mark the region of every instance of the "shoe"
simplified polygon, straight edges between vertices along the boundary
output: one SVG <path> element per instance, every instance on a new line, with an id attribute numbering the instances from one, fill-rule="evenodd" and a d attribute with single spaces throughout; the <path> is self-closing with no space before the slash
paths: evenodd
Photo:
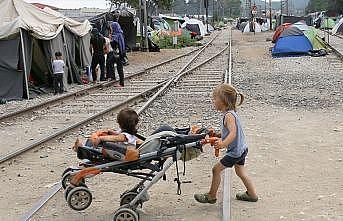
<path id="1" fill-rule="evenodd" d="M 208 193 L 204 193 L 206 194 L 194 194 L 194 198 L 197 202 L 202 203 L 204 203 L 215 204 L 217 200 L 218 199 L 210 197 Z"/>
<path id="2" fill-rule="evenodd" d="M 245 192 L 237 193 L 236 195 L 236 199 L 238 200 L 252 202 L 256 202 L 258 201 L 258 197 L 254 198 L 249 195 L 247 191 Z"/>
<path id="3" fill-rule="evenodd" d="M 114 84 L 114 87 L 121 88 L 125 87 L 124 86 L 119 84 Z"/>

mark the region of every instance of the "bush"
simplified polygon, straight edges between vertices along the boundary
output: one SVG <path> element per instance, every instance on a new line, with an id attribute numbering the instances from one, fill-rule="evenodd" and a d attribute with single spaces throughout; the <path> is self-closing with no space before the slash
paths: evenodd
<path id="1" fill-rule="evenodd" d="M 191 38 L 185 35 L 182 35 L 177 37 L 177 44 L 175 48 L 180 48 L 185 47 L 196 46 L 197 44 L 195 39 L 191 39 Z M 168 35 L 164 35 L 166 36 L 160 36 L 159 45 L 160 48 L 163 49 L 174 48 L 173 41 L 173 37 Z"/>

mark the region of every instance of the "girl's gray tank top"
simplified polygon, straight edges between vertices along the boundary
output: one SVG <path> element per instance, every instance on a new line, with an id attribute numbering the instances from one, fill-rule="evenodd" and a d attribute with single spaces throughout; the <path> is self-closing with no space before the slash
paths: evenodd
<path id="1" fill-rule="evenodd" d="M 225 113 L 221 122 L 221 133 L 222 131 L 221 137 L 223 141 L 227 136 L 228 136 L 230 132 L 228 128 L 225 125 L 225 115 L 226 117 L 227 113 L 230 113 L 234 116 L 236 125 L 236 135 L 235 139 L 231 142 L 227 148 L 227 150 L 226 154 L 231 157 L 237 158 L 241 156 L 243 153 L 248 147 L 246 143 L 245 138 L 241 124 L 240 118 L 239 117 L 235 111 L 231 110 L 226 112 Z"/>

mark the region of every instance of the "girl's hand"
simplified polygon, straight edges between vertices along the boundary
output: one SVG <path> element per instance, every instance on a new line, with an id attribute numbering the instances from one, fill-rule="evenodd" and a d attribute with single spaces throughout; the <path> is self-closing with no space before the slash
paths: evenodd
<path id="1" fill-rule="evenodd" d="M 218 138 L 220 139 L 216 139 L 218 140 L 214 143 L 214 148 L 217 149 L 221 149 L 225 148 L 224 144 L 222 140 L 223 139 Z"/>
<path id="2" fill-rule="evenodd" d="M 98 146 L 101 141 L 102 140 L 98 137 L 96 137 L 92 139 L 93 146 L 96 147 Z"/>

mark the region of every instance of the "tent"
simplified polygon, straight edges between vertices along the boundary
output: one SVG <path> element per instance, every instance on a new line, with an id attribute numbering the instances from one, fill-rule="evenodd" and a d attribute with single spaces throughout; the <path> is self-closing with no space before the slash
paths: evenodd
<path id="1" fill-rule="evenodd" d="M 285 23 L 281 25 L 277 27 L 277 28 L 273 36 L 272 41 L 273 43 L 277 43 L 276 42 L 279 38 L 282 32 L 288 27 L 292 25 L 291 23 Z"/>
<path id="2" fill-rule="evenodd" d="M 254 32 L 262 32 L 262 28 L 261 27 L 257 22 L 251 23 L 252 22 L 247 22 L 246 26 L 244 28 L 243 33 Z"/>
<path id="3" fill-rule="evenodd" d="M 282 32 L 279 39 L 274 46 L 272 50 L 272 55 L 275 56 L 284 56 L 291 55 L 306 54 L 311 50 L 314 48 L 309 40 L 300 29 L 294 26 L 288 28 Z"/>
<path id="4" fill-rule="evenodd" d="M 123 9 L 124 10 L 113 10 L 113 11 L 100 14 L 89 19 L 93 26 L 97 28 L 104 36 L 108 36 L 111 22 L 117 19 L 123 31 L 126 47 L 130 49 L 136 47 L 136 40 L 137 30 L 135 22 L 135 18 L 134 14 L 127 10 Z"/>
<path id="5" fill-rule="evenodd" d="M 241 24 L 240 22 L 239 29 L 239 30 L 243 32 L 245 27 L 246 26 L 248 22 L 242 22 Z"/>
<path id="6" fill-rule="evenodd" d="M 323 19 L 321 26 L 321 28 L 327 29 L 331 29 L 334 28 L 335 24 L 335 21 L 333 19 L 329 18 L 324 18 L 326 19 Z"/>
<path id="7" fill-rule="evenodd" d="M 314 50 L 327 49 L 325 42 L 323 42 L 323 41 L 318 34 L 319 30 L 316 29 L 312 27 L 310 29 L 304 32 L 305 36 L 309 39 L 312 45 Z"/>
<path id="8" fill-rule="evenodd" d="M 338 33 L 343 34 L 343 18 L 341 18 L 339 22 L 336 24 L 332 30 L 332 34 L 336 34 Z"/>
<path id="9" fill-rule="evenodd" d="M 51 62 L 56 51 L 62 52 L 66 66 L 65 73 L 63 79 L 65 83 L 80 82 L 80 77 L 78 67 L 84 67 L 90 64 L 91 59 L 89 49 L 89 44 L 90 36 L 89 32 L 91 27 L 89 22 L 80 23 L 65 17 L 60 14 L 50 11 L 42 10 L 22 0 L 2 0 L 0 3 L 0 50 L 3 54 L 0 57 L 0 98 L 9 99 L 20 99 L 24 97 L 29 98 L 29 79 L 34 82 L 40 79 L 48 83 L 51 76 Z"/>
<path id="10" fill-rule="evenodd" d="M 188 30 L 192 32 L 196 32 L 198 35 L 205 36 L 207 33 L 206 27 L 203 23 L 202 21 L 195 19 L 185 19 L 185 21 L 181 26 L 182 28 L 186 28 Z"/>
<path id="11" fill-rule="evenodd" d="M 308 31 L 310 28 L 306 23 L 305 21 L 300 21 L 295 23 L 291 26 L 294 26 L 298 28 L 302 31 Z"/>

